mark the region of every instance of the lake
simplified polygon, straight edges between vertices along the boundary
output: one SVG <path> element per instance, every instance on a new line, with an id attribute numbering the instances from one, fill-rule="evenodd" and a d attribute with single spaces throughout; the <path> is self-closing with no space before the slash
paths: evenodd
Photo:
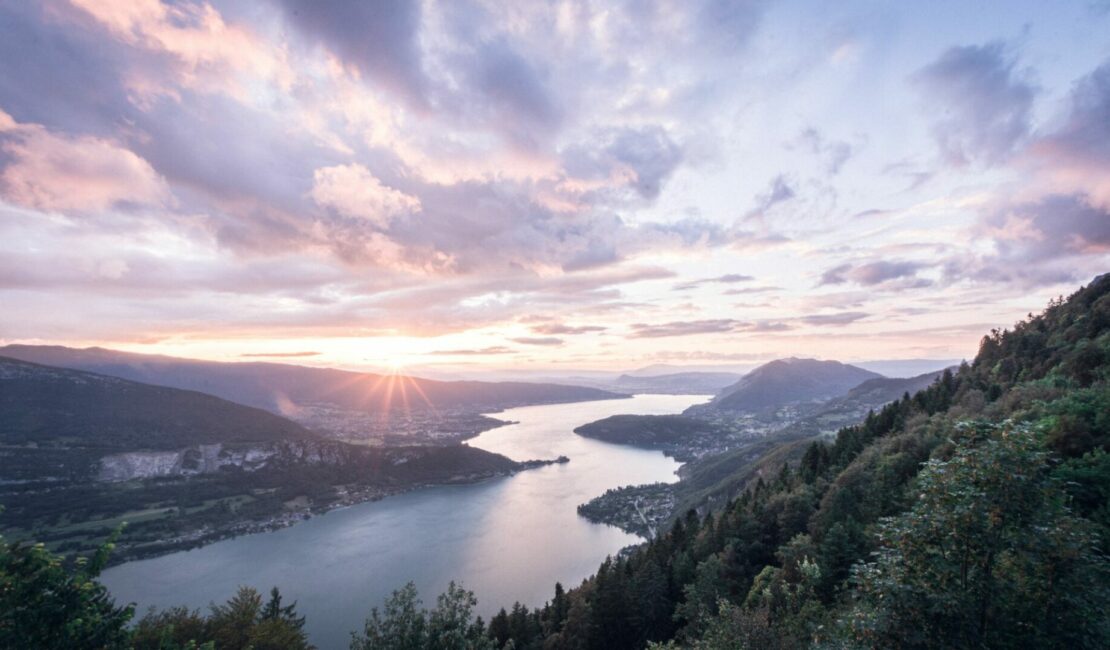
<path id="1" fill-rule="evenodd" d="M 360 629 L 370 610 L 407 582 L 414 581 L 427 605 L 453 580 L 475 592 L 483 618 L 517 601 L 536 607 L 551 598 L 556 580 L 571 588 L 593 573 L 604 558 L 641 539 L 610 526 L 590 523 L 577 515 L 576 506 L 617 486 L 675 481 L 679 464 L 661 453 L 605 443 L 573 434 L 574 427 L 615 414 L 673 414 L 709 398 L 705 396 L 640 395 L 627 399 L 516 408 L 492 416 L 517 423 L 490 430 L 469 441 L 470 445 L 522 460 L 568 456 L 570 463 L 547 466 L 479 484 L 429 488 L 332 511 L 288 528 L 226 540 L 197 549 L 119 565 L 104 572 L 102 579 L 119 602 L 137 602 L 140 616 L 146 608 L 182 605 L 199 608 L 228 599 L 239 585 L 251 585 L 266 594 L 271 586 L 278 586 L 288 602 L 296 600 L 312 642 L 322 650 L 347 648 L 352 630 Z"/>

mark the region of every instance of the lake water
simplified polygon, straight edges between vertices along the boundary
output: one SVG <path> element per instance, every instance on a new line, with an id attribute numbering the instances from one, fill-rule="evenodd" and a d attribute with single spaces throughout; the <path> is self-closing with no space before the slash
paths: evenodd
<path id="1" fill-rule="evenodd" d="M 574 427 L 615 414 L 668 414 L 708 399 L 700 396 L 641 395 L 628 399 L 517 408 L 493 416 L 518 423 L 484 432 L 468 444 L 519 460 L 568 456 L 570 463 L 548 466 L 480 484 L 429 488 L 329 512 L 288 528 L 221 541 L 201 548 L 124 564 L 107 570 L 101 578 L 119 602 L 136 602 L 141 614 L 146 608 L 182 605 L 199 608 L 228 599 L 239 585 L 250 585 L 265 593 L 276 584 L 288 601 L 298 600 L 298 611 L 306 617 L 310 639 L 322 650 L 347 648 L 352 630 L 360 629 L 371 608 L 408 581 L 414 581 L 427 605 L 454 579 L 476 593 L 483 618 L 516 601 L 535 607 L 551 598 L 556 580 L 570 588 L 593 573 L 603 558 L 640 539 L 613 527 L 591 523 L 577 516 L 576 507 L 612 487 L 653 482 L 673 482 L 679 464 L 657 452 L 599 442 L 573 434 Z"/>

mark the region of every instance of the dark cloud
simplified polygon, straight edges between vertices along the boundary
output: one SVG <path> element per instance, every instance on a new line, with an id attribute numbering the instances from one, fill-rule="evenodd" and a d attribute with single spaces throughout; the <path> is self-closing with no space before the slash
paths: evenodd
<path id="1" fill-rule="evenodd" d="M 339 162 L 342 158 L 338 154 L 323 147 L 308 134 L 291 133 L 288 125 L 275 116 L 254 110 L 226 96 L 186 93 L 188 102 L 161 101 L 144 113 L 135 126 L 134 149 L 170 181 L 217 200 L 242 205 L 245 200 L 292 212 L 308 212 L 310 205 L 304 196 L 311 190 L 314 169 Z"/>
<path id="2" fill-rule="evenodd" d="M 654 338 L 732 332 L 745 325 L 745 322 L 731 319 L 710 319 L 706 320 L 684 321 L 675 321 L 659 324 L 634 323 L 630 326 L 631 330 L 630 336 L 634 338 Z"/>
<path id="3" fill-rule="evenodd" d="M 682 160 L 682 151 L 668 136 L 665 130 L 657 125 L 637 129 L 624 129 L 619 132 L 608 151 L 615 159 L 631 168 L 635 173 L 634 187 L 641 196 L 648 199 L 654 199 L 660 194 L 662 184 Z"/>
<path id="4" fill-rule="evenodd" d="M 566 147 L 560 155 L 567 175 L 576 180 L 598 182 L 615 179 L 620 179 L 641 197 L 649 200 L 657 198 L 664 183 L 683 160 L 683 151 L 662 126 L 648 125 L 636 128 L 627 127 L 607 130 L 597 134 L 591 140 Z M 597 198 L 605 198 L 610 189 L 606 186 L 603 190 L 587 192 L 585 198 L 603 195 Z"/>
<path id="5" fill-rule="evenodd" d="M 1051 146 L 1082 160 L 1110 166 L 1110 60 L 1080 80 L 1072 92 L 1070 111 L 1064 124 L 1042 142 L 1042 146 Z"/>
<path id="6" fill-rule="evenodd" d="M 346 63 L 355 67 L 364 75 L 396 93 L 416 108 L 425 108 L 428 100 L 429 83 L 422 66 L 422 55 L 419 44 L 419 32 L 421 24 L 421 3 L 404 0 L 375 0 L 371 2 L 349 2 L 345 0 L 275 0 L 284 10 L 286 20 L 308 39 L 324 47 Z"/>
<path id="7" fill-rule="evenodd" d="M 822 274 L 819 286 L 841 284 L 849 282 L 865 286 L 875 286 L 894 280 L 914 277 L 918 271 L 926 267 L 923 263 L 904 261 L 878 261 L 859 265 L 843 264 L 829 269 Z"/>
<path id="8" fill-rule="evenodd" d="M 536 132 L 552 132 L 559 126 L 563 118 L 563 111 L 555 95 L 548 86 L 540 69 L 521 55 L 513 46 L 502 38 L 480 45 L 465 65 L 471 93 L 469 100 L 480 113 L 492 123 L 497 123 L 516 143 L 531 147 L 536 146 L 535 138 Z"/>
<path id="9" fill-rule="evenodd" d="M 945 276 L 950 281 L 966 279 L 982 282 L 1034 287 L 1081 281 L 1093 270 L 1099 270 L 1098 260 L 1110 252 L 1110 212 L 1091 203 L 1086 195 L 1051 195 L 1037 201 L 997 207 L 981 219 L 978 236 L 993 244 L 994 252 L 985 254 L 965 254 L 952 256 L 944 265 Z"/>
<path id="10" fill-rule="evenodd" d="M 43 3 L 5 3 L 0 3 L 0 56 L 3 72 L 0 76 L 0 107 L 19 121 L 43 124 L 49 129 L 102 136 L 114 135 L 120 126 L 137 118 L 140 112 L 130 103 L 121 73 L 136 65 L 127 48 L 121 47 L 95 30 L 75 29 L 71 22 L 53 13 L 58 9 Z"/>
<path id="11" fill-rule="evenodd" d="M 1003 162 L 1026 140 L 1030 130 L 1030 112 L 1038 89 L 1015 69 L 1016 64 L 1002 42 L 994 42 L 979 46 L 964 46 L 951 48 L 942 54 L 939 59 L 915 73 L 913 79 L 925 95 L 927 104 L 941 116 L 934 125 L 934 135 L 944 157 L 949 164 L 962 165 L 977 162 L 990 164 Z"/>
<path id="12" fill-rule="evenodd" d="M 1107 61 L 1078 82 L 1071 93 L 1068 114 L 1056 130 L 1045 135 L 1031 146 L 1034 164 L 1041 163 L 1041 172 L 1053 176 L 1059 187 L 1088 194 L 1104 206 L 1110 206 L 1110 61 Z"/>

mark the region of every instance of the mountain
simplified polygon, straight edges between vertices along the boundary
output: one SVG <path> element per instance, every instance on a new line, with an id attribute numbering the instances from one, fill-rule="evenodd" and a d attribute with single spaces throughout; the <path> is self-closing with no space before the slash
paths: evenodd
<path id="1" fill-rule="evenodd" d="M 683 372 L 658 375 L 637 375 L 623 374 L 612 383 L 617 390 L 641 393 L 693 394 L 714 394 L 741 379 L 742 375 L 729 372 Z"/>
<path id="2" fill-rule="evenodd" d="M 649 640 L 664 648 L 929 648 L 1110 647 L 1107 541 L 1110 527 L 1110 277 L 1104 276 L 1009 330 L 995 330 L 983 337 L 975 361 L 939 375 L 861 383 L 833 402 L 863 402 L 903 395 L 832 435 L 777 439 L 710 459 L 678 484 L 679 515 L 668 524 L 669 529 L 629 553 L 605 561 L 591 578 L 534 611 L 512 612 L 516 619 L 532 616 L 549 625 L 512 628 L 504 612 L 490 621 L 490 635 L 519 647 L 643 648 Z M 651 495 L 646 488 L 632 512 L 648 522 Z M 928 386 L 905 396 L 914 381 Z"/>
<path id="3" fill-rule="evenodd" d="M 907 378 L 881 377 L 867 380 L 851 389 L 844 395 L 829 402 L 826 406 L 855 403 L 864 404 L 869 408 L 883 405 L 901 397 L 906 393 L 912 394 L 929 386 L 942 376 L 944 368 Z"/>
<path id="4" fill-rule="evenodd" d="M 263 443 L 294 440 L 313 440 L 318 436 L 296 423 L 263 410 L 234 403 L 202 393 L 140 383 L 88 372 L 45 366 L 0 356 L 0 440 L 4 445 L 47 447 L 81 447 L 107 450 L 120 449 L 166 450 L 214 443 Z"/>
<path id="5" fill-rule="evenodd" d="M 879 374 L 835 361 L 821 361 L 813 359 L 788 358 L 770 362 L 753 370 L 734 384 L 725 388 L 705 407 L 693 407 L 692 413 L 705 411 L 758 413 L 772 411 L 786 405 L 827 399 L 843 394 L 867 380 L 882 377 Z"/>
<path id="6" fill-rule="evenodd" d="M 384 375 L 265 362 L 215 362 L 130 353 L 100 348 L 77 349 L 58 346 L 9 345 L 0 348 L 0 355 L 40 364 L 88 371 L 145 383 L 203 392 L 231 401 L 295 417 L 298 408 L 307 405 L 324 403 L 351 410 L 366 412 L 394 412 L 458 410 L 485 412 L 524 405 L 620 398 L 624 395 L 589 387 L 520 382 L 437 381 L 399 375 Z"/>
<path id="7" fill-rule="evenodd" d="M 876 360 L 852 362 L 852 365 L 874 372 L 890 378 L 910 378 L 933 372 L 938 372 L 950 367 L 957 366 L 961 363 L 961 359 L 896 359 L 894 360 Z"/>
<path id="8" fill-rule="evenodd" d="M 649 377 L 685 373 L 730 373 L 738 375 L 742 375 L 751 370 L 756 364 L 694 365 L 683 365 L 658 363 L 626 371 L 622 374 L 633 377 Z"/>
<path id="9" fill-rule="evenodd" d="M 32 531 L 61 550 L 86 551 L 94 547 L 123 520 L 131 522 L 119 541 L 125 550 L 118 560 L 182 549 L 232 534 L 280 527 L 333 507 L 381 497 L 425 485 L 471 482 L 511 474 L 549 461 L 520 462 L 466 445 L 380 447 L 352 444 L 326 439 L 297 423 L 267 411 L 231 402 L 205 393 L 140 383 L 115 377 L 0 357 L 0 504 L 0 522 L 5 536 L 20 540 Z"/>

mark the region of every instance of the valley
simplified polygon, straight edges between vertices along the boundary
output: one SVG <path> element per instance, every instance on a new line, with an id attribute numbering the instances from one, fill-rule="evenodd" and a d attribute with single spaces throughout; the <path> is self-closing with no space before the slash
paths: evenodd
<path id="1" fill-rule="evenodd" d="M 234 536 L 284 527 L 330 510 L 430 486 L 480 482 L 566 460 L 527 458 L 516 461 L 459 442 L 505 422 L 456 406 L 445 414 L 427 409 L 412 413 L 352 411 L 338 418 L 350 429 L 312 428 L 263 409 L 232 402 L 205 393 L 0 357 L 0 528 L 10 540 L 36 539 L 61 554 L 89 554 L 125 522 L 112 562 L 116 563 L 191 548 Z M 579 393 L 556 387 L 554 401 Z M 375 422 L 379 428 L 361 428 L 362 422 Z M 609 395 L 587 391 L 585 397 Z"/>

